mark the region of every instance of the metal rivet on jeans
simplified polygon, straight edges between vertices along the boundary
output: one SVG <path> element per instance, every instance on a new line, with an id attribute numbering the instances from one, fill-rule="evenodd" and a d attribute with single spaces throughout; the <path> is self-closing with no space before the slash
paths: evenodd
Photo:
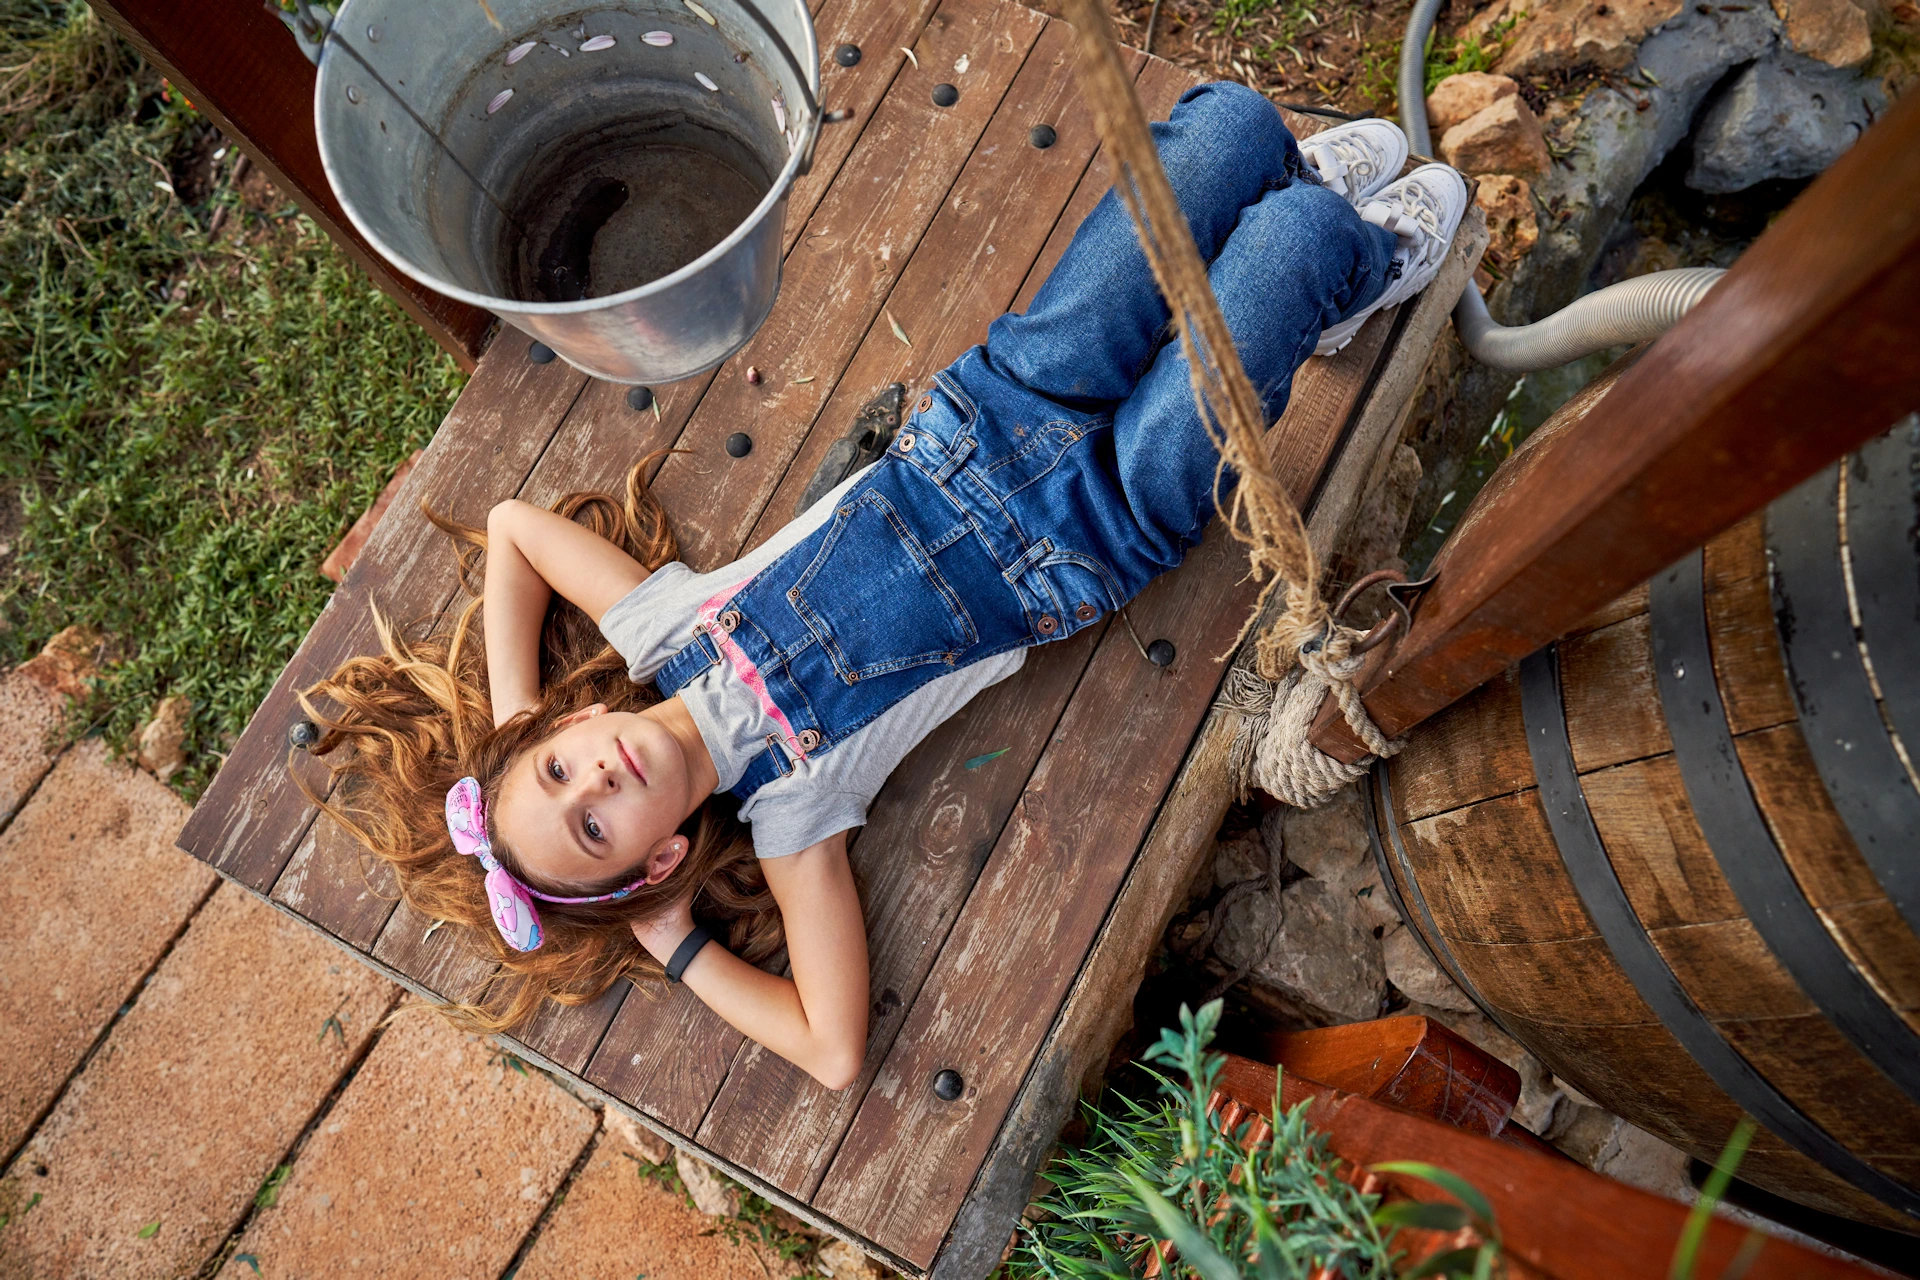
<path id="1" fill-rule="evenodd" d="M 1083 602 L 1076 607 L 1075 614 L 1076 618 L 1083 622 L 1091 621 L 1097 616 L 1098 610 L 1090 604 Z"/>
<path id="2" fill-rule="evenodd" d="M 932 100 L 935 105 L 944 108 L 953 106 L 959 99 L 959 91 L 955 86 L 949 83 L 942 83 L 935 86 L 932 92 Z"/>
<path id="3" fill-rule="evenodd" d="M 897 439 L 897 446 L 901 453 L 911 452 L 915 443 L 915 435 L 911 432 L 902 432 Z"/>
<path id="4" fill-rule="evenodd" d="M 1176 655 L 1175 645 L 1163 638 L 1153 641 L 1147 648 L 1147 656 L 1150 662 L 1159 667 L 1168 667 L 1174 662 Z"/>
<path id="5" fill-rule="evenodd" d="M 320 734 L 316 725 L 308 720 L 302 719 L 294 722 L 290 727 L 288 733 L 288 740 L 291 746 L 302 749 L 310 747 L 319 740 Z"/>
<path id="6" fill-rule="evenodd" d="M 1058 629 L 1059 623 L 1052 615 L 1042 615 L 1037 621 L 1037 629 L 1043 635 L 1051 635 Z"/>
<path id="7" fill-rule="evenodd" d="M 819 746 L 822 736 L 814 729 L 805 729 L 798 736 L 798 742 L 803 752 L 811 752 Z"/>
<path id="8" fill-rule="evenodd" d="M 738 611 L 728 610 L 719 614 L 716 620 L 725 632 L 730 633 L 735 631 L 741 620 L 741 616 Z"/>
<path id="9" fill-rule="evenodd" d="M 635 411 L 644 411 L 653 406 L 654 400 L 654 395 L 648 387 L 636 385 L 630 388 L 626 394 L 626 404 Z"/>
<path id="10" fill-rule="evenodd" d="M 932 1084 L 933 1091 L 938 1098 L 944 1101 L 955 1101 L 963 1096 L 965 1089 L 965 1083 L 963 1078 L 958 1072 L 951 1069 L 941 1069 L 934 1077 Z"/>
<path id="11" fill-rule="evenodd" d="M 1031 128 L 1029 134 L 1030 144 L 1037 149 L 1048 149 L 1057 142 L 1057 133 L 1051 125 L 1041 124 Z"/>
<path id="12" fill-rule="evenodd" d="M 555 360 L 556 354 L 553 349 L 542 342 L 533 341 L 528 348 L 528 359 L 535 364 L 545 364 Z"/>
<path id="13" fill-rule="evenodd" d="M 918 402 L 916 406 L 916 411 L 922 413 L 929 411 L 932 406 L 931 395 L 923 395 Z"/>
<path id="14" fill-rule="evenodd" d="M 726 451 L 731 457 L 742 458 L 748 455 L 754 446 L 751 437 L 743 432 L 736 432 L 727 437 L 725 444 Z"/>
<path id="15" fill-rule="evenodd" d="M 837 48 L 834 55 L 835 60 L 841 67 L 850 68 L 858 64 L 862 57 L 862 50 L 854 43 L 844 43 Z"/>

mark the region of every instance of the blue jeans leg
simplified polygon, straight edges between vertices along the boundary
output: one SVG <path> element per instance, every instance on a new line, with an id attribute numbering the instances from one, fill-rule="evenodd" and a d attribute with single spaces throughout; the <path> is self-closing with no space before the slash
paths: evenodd
<path id="1" fill-rule="evenodd" d="M 1311 355 L 1322 329 L 1369 304 L 1386 286 L 1396 240 L 1391 234 L 1361 220 L 1344 198 L 1319 185 L 1296 182 L 1268 192 L 1246 210 L 1209 269 L 1210 280 L 1249 379 L 1262 399 L 1267 424 L 1277 420 L 1287 404 L 1293 372 Z M 1133 391 L 1114 411 L 1113 444 L 1120 484 L 1143 537 L 1141 552 L 1167 568 L 1177 563 L 1214 514 L 1213 485 L 1219 456 L 1194 403 L 1187 359 L 1177 341 L 1162 346 Z M 1223 492 L 1232 485 L 1231 475 L 1222 478 Z"/>
<path id="2" fill-rule="evenodd" d="M 1071 244 L 1024 315 L 1005 314 L 990 326 L 985 355 L 992 370 L 1056 402 L 1099 412 L 1128 396 L 1165 339 L 1170 314 L 1153 280 L 1124 204 L 1110 190 L 1081 224 Z M 1315 181 L 1277 110 L 1262 96 L 1238 84 L 1212 83 L 1189 89 L 1164 122 L 1151 125 L 1162 162 L 1204 261 L 1215 261 L 1245 210 L 1271 191 Z"/>

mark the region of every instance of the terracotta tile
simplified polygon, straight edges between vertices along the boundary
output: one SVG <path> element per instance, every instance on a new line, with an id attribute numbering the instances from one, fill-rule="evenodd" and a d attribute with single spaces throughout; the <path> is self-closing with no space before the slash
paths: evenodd
<path id="1" fill-rule="evenodd" d="M 90 739 L 65 754 L 0 838 L 0 918 L 9 922 L 7 946 L 0 948 L 0 1027 L 4 1027 L 7 1052 L 0 1055 L 0 1152 L 14 1148 L 58 1092 L 116 1011 L 212 886 L 215 874 L 173 847 L 187 811 L 180 799 L 143 772 L 108 760 L 103 743 Z"/>
<path id="2" fill-rule="evenodd" d="M 437 1014 L 409 1005 L 389 1028 L 302 1151 L 274 1207 L 259 1214 L 241 1240 L 236 1253 L 252 1255 L 264 1276 L 496 1277 L 502 1273 L 596 1128 L 594 1112 L 529 1067 L 527 1075 L 510 1067 L 490 1043 L 452 1030 Z M 222 1280 L 254 1280 L 253 1268 L 231 1259 L 220 1273 Z"/>
<path id="3" fill-rule="evenodd" d="M 5 1252 L 25 1274 L 154 1278 L 193 1274 L 216 1251 L 392 1004 L 396 988 L 303 926 L 229 884 L 209 901 L 0 1185 L 0 1205 L 11 1204 L 18 1220 L 7 1229 Z M 25 1214 L 18 1210 L 37 1191 L 43 1201 Z"/>
<path id="4" fill-rule="evenodd" d="M 48 748 L 50 736 L 61 726 L 66 710 L 66 698 L 18 668 L 0 679 L 0 725 L 6 726 L 0 737 L 0 824 L 13 816 L 26 796 L 50 768 L 58 752 Z"/>
<path id="5" fill-rule="evenodd" d="M 742 1243 L 732 1244 L 713 1219 L 691 1207 L 683 1196 L 646 1174 L 640 1153 L 611 1133 L 603 1133 L 591 1157 L 552 1214 L 516 1274 L 515 1280 L 624 1280 L 643 1274 L 650 1280 L 780 1280 L 805 1274 L 798 1265 L 782 1262 L 775 1251 L 757 1245 L 752 1228 L 743 1226 Z"/>

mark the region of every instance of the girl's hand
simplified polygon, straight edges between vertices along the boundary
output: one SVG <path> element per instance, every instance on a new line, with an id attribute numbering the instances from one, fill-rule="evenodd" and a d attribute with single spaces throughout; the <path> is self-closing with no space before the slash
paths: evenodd
<path id="1" fill-rule="evenodd" d="M 701 948 L 681 977 L 694 994 L 736 1029 L 802 1069 L 831 1090 L 847 1089 L 860 1078 L 868 1034 L 869 962 L 862 909 L 846 852 L 844 831 L 799 853 L 762 862 L 766 880 L 782 912 L 791 977 L 771 975 L 737 958 L 716 942 Z M 642 945 L 665 964 L 693 924 L 689 913 L 682 918 L 676 907 L 674 924 L 641 938 Z"/>
<path id="2" fill-rule="evenodd" d="M 641 946 L 663 965 L 669 961 L 681 943 L 695 926 L 691 911 L 691 896 L 676 901 L 664 911 L 646 920 L 633 922 L 632 929 Z"/>

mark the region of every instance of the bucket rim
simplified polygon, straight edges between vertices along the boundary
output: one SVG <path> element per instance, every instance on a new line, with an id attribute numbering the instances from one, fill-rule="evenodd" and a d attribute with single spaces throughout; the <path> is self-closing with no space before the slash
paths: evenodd
<path id="1" fill-rule="evenodd" d="M 351 200 L 337 199 L 353 227 L 388 265 L 438 294 L 503 316 L 510 314 L 531 317 L 575 315 L 613 308 L 669 291 L 721 259 L 758 230 L 775 208 L 782 205 L 810 161 L 821 129 L 819 47 L 811 13 L 802 0 L 795 0 L 806 14 L 803 48 L 792 51 L 806 77 L 816 108 L 803 122 L 786 162 L 759 203 L 728 235 L 690 262 L 668 274 L 622 292 L 565 302 L 520 301 L 463 288 L 429 273 L 387 243 L 359 214 Z M 323 45 L 314 83 L 314 124 L 323 170 L 331 190 L 339 197 L 339 170 L 323 123 L 329 48 Z"/>

